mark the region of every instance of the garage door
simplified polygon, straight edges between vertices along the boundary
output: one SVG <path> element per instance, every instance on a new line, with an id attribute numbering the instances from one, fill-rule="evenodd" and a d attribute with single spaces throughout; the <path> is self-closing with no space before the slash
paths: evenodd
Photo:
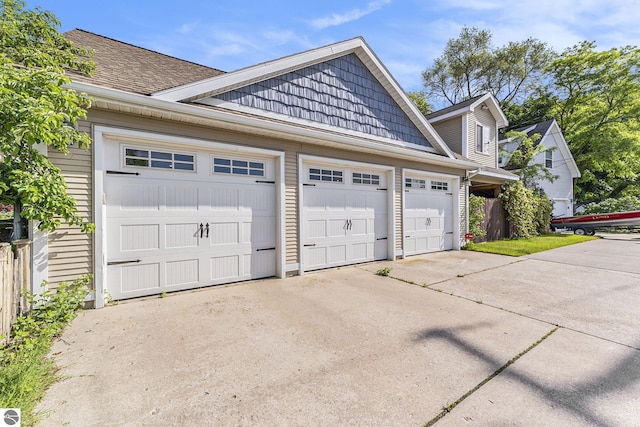
<path id="1" fill-rule="evenodd" d="M 110 143 L 105 146 L 107 168 L 105 178 L 107 262 L 107 289 L 113 299 L 128 298 L 231 282 L 273 276 L 276 272 L 276 201 L 273 159 L 216 152 Z"/>
<path id="2" fill-rule="evenodd" d="M 409 255 L 453 249 L 453 205 L 454 201 L 453 190 L 453 180 L 444 178 L 418 174 L 414 175 L 406 173 L 404 184 L 404 206 L 403 219 L 404 241 L 404 254 Z"/>
<path id="3" fill-rule="evenodd" d="M 303 165 L 303 202 L 302 217 L 303 267 L 305 271 L 383 259 L 387 259 L 388 219 L 388 195 L 386 171 L 366 168 L 339 166 L 314 163 Z"/>

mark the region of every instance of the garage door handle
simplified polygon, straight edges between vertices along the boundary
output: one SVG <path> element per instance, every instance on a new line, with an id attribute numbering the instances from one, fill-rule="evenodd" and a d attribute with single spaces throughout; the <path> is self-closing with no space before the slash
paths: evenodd
<path id="1" fill-rule="evenodd" d="M 315 244 L 304 244 L 304 247 L 314 247 L 317 245 Z"/>
<path id="2" fill-rule="evenodd" d="M 134 263 L 139 263 L 142 261 L 139 259 L 135 260 L 121 261 L 117 261 L 107 262 L 108 267 L 109 266 L 114 265 L 120 265 Z"/>
<path id="3" fill-rule="evenodd" d="M 207 223 L 205 227 L 206 233 L 206 238 L 209 238 L 209 223 Z"/>
<path id="4" fill-rule="evenodd" d="M 199 226 L 200 236 L 200 238 L 203 238 L 204 231 L 203 227 L 205 226 L 201 223 Z"/>

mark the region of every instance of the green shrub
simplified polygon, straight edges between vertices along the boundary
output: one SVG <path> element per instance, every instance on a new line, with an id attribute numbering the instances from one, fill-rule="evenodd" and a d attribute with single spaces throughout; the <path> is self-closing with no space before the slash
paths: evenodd
<path id="1" fill-rule="evenodd" d="M 484 212 L 485 198 L 471 194 L 469 196 L 469 232 L 473 234 L 475 238 L 483 237 L 486 235 L 486 231 L 481 228 L 484 217 Z"/>
<path id="2" fill-rule="evenodd" d="M 507 189 L 500 195 L 505 209 L 507 213 L 507 218 L 511 225 L 513 233 L 512 237 L 517 238 L 529 238 L 545 232 L 550 224 L 551 214 L 553 208 L 552 203 L 547 197 L 532 190 L 525 188 L 522 182 L 518 181 L 508 185 Z"/>
<path id="3" fill-rule="evenodd" d="M 55 366 L 52 360 L 45 357 L 50 350 L 52 338 L 59 335 L 67 324 L 74 319 L 78 312 L 83 307 L 91 276 L 82 276 L 70 284 L 62 283 L 55 293 L 47 290 L 38 296 L 28 295 L 28 300 L 34 307 L 29 314 L 18 318 L 12 328 L 10 345 L 0 349 L 0 407 L 18 407 L 22 409 L 23 425 L 33 425 L 36 420 L 33 411 L 38 401 L 49 386 L 55 382 Z"/>

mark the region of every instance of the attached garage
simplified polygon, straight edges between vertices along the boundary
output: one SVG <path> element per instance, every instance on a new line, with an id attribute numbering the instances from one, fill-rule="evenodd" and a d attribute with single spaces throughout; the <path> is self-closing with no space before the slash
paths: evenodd
<path id="1" fill-rule="evenodd" d="M 393 198 L 393 168 L 382 166 L 311 157 L 304 157 L 301 161 L 299 177 L 301 182 L 300 192 L 301 196 L 301 272 L 377 260 L 387 259 L 393 256 L 392 208 Z"/>
<path id="2" fill-rule="evenodd" d="M 121 299 L 279 275 L 279 223 L 278 158 L 271 153 L 231 150 L 223 145 L 210 148 L 132 140 L 121 138 L 104 139 L 104 200 L 106 250 L 106 288 L 113 299 Z"/>
<path id="3" fill-rule="evenodd" d="M 407 256 L 437 251 L 454 249 L 459 239 L 458 208 L 458 186 L 459 178 L 447 175 L 437 174 L 428 174 L 424 172 L 405 170 L 403 174 L 403 185 L 404 197 L 403 220 L 404 255 Z"/>

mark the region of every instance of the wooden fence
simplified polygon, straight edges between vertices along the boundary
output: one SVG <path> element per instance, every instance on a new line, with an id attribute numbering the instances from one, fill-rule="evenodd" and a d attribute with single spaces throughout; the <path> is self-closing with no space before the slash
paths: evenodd
<path id="1" fill-rule="evenodd" d="M 486 231 L 486 236 L 477 240 L 478 241 L 491 241 L 503 239 L 510 237 L 509 224 L 506 218 L 506 214 L 501 200 L 497 198 L 486 198 L 484 208 L 484 218 L 481 225 L 482 229 Z"/>
<path id="2" fill-rule="evenodd" d="M 12 242 L 15 248 L 15 255 L 10 243 L 0 243 L 0 333 L 3 337 L 0 341 L 0 345 L 7 344 L 10 334 L 11 328 L 17 317 L 26 313 L 29 309 L 28 303 L 23 291 L 28 291 L 30 287 L 31 268 L 30 263 L 31 242 L 28 240 L 20 240 Z"/>

